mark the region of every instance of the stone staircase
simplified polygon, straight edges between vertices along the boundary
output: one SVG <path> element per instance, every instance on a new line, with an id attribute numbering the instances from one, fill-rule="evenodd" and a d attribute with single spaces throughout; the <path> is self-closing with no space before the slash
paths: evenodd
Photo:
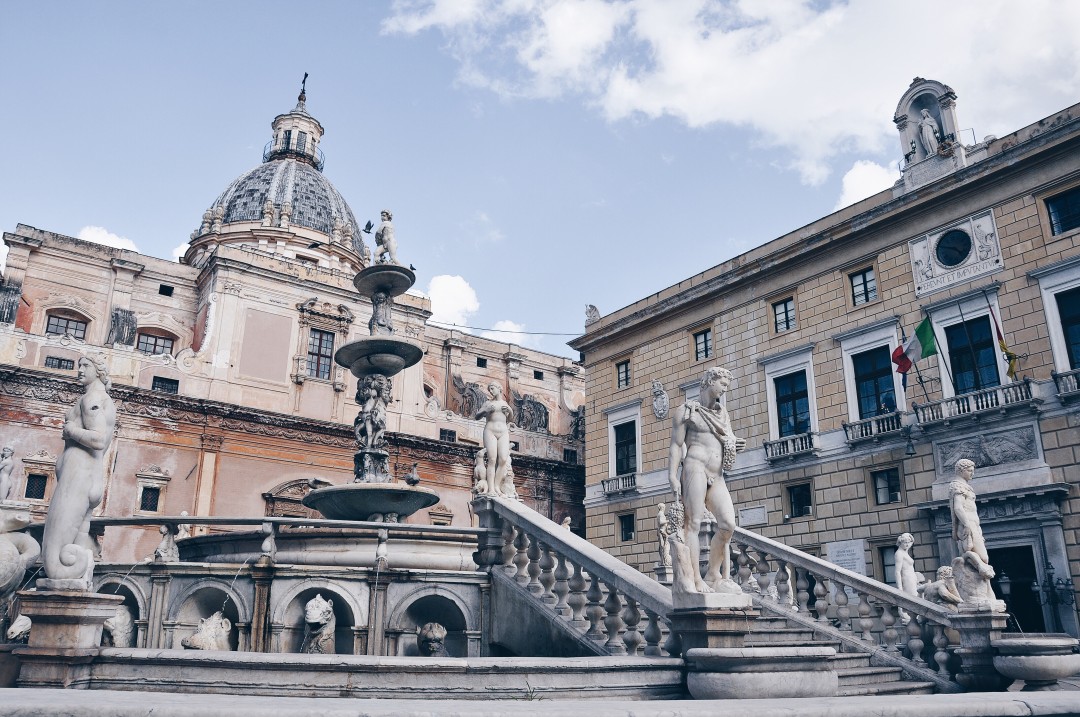
<path id="1" fill-rule="evenodd" d="M 777 646 L 806 647 L 832 647 L 838 652 L 830 661 L 838 674 L 839 686 L 838 696 L 911 694 L 934 694 L 935 683 L 905 679 L 902 668 L 871 666 L 871 654 L 864 652 L 842 652 L 843 647 L 840 642 L 818 637 L 811 628 L 791 624 L 783 617 L 762 615 L 751 624 L 745 643 L 747 647 Z"/>

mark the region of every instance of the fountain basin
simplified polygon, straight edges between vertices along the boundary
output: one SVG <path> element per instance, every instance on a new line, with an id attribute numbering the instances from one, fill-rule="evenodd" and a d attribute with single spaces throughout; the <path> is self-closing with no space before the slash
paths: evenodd
<path id="1" fill-rule="evenodd" d="M 409 341 L 395 337 L 382 336 L 378 337 L 362 338 L 344 345 L 335 353 L 335 360 L 340 366 L 348 367 L 356 378 L 379 374 L 390 377 L 419 362 L 423 356 L 423 350 L 417 345 Z"/>
<path id="2" fill-rule="evenodd" d="M 405 293 L 415 282 L 415 274 L 408 268 L 400 265 L 386 263 L 388 264 L 375 264 L 362 270 L 354 276 L 353 282 L 356 289 L 362 296 L 370 297 L 377 291 L 381 291 L 392 297 Z"/>
<path id="3" fill-rule="evenodd" d="M 1080 655 L 1077 651 L 1080 646 L 1080 641 L 1066 634 L 1056 633 L 1029 633 L 990 641 L 998 653 L 993 659 L 994 668 L 1003 676 L 1026 681 L 1024 691 L 1055 690 L 1058 679 L 1080 672 Z"/>
<path id="4" fill-rule="evenodd" d="M 422 509 L 439 503 L 439 496 L 436 491 L 423 487 L 384 483 L 353 483 L 345 485 L 325 487 L 311 491 L 303 500 L 303 504 L 318 511 L 329 520 L 372 520 L 383 521 L 387 513 L 395 513 L 400 520 Z"/>

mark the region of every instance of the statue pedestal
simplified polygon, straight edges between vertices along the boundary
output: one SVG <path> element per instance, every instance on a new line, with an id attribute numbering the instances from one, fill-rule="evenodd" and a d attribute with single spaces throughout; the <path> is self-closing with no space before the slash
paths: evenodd
<path id="1" fill-rule="evenodd" d="M 955 678 L 957 682 L 969 691 L 1000 691 L 1006 689 L 1013 680 L 998 673 L 993 664 L 995 652 L 992 642 L 998 640 L 1006 626 L 1007 613 L 990 610 L 988 606 L 980 609 L 961 602 L 958 612 L 951 617 L 951 625 L 960 633 L 960 646 L 955 653 L 961 657 L 961 667 Z"/>
<path id="2" fill-rule="evenodd" d="M 123 602 L 123 597 L 82 591 L 38 591 L 19 591 L 20 613 L 33 621 L 28 644 L 13 651 L 22 664 L 18 683 L 20 687 L 46 687 L 53 688 L 86 687 L 81 681 L 86 679 L 86 667 L 97 654 L 101 640 L 104 622 L 115 614 L 117 606 Z"/>
<path id="3" fill-rule="evenodd" d="M 673 573 L 671 565 L 666 565 L 659 563 L 655 563 L 653 570 L 657 581 L 661 584 L 670 587 L 673 581 Z"/>
<path id="4" fill-rule="evenodd" d="M 672 631 L 679 635 L 682 652 L 696 648 L 742 648 L 751 624 L 761 613 L 753 607 L 751 596 L 717 593 L 673 594 L 674 611 L 669 615 Z"/>

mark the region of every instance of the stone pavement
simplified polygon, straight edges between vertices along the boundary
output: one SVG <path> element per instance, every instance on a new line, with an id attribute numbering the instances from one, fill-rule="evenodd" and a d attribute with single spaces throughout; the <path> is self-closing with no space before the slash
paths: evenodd
<path id="1" fill-rule="evenodd" d="M 1080 715 L 1080 696 L 1076 691 L 987 693 L 768 700 L 714 701 L 629 701 L 528 699 L 487 701 L 465 700 L 384 700 L 272 697 L 79 690 L 0 689 L 0 716 L 25 717 L 55 714 L 67 717 L 201 717 L 264 717 L 268 714 L 286 714 L 290 717 L 493 717 L 511 714 L 515 717 L 550 717 L 554 715 L 588 715 L 592 717 L 706 717 L 748 715 L 755 717 L 865 717 L 872 715 L 892 717 L 996 717 L 1061 715 Z"/>

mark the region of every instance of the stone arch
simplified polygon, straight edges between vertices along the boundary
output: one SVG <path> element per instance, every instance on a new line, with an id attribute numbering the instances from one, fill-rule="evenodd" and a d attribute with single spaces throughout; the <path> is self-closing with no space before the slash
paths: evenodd
<path id="1" fill-rule="evenodd" d="M 389 615 L 387 623 L 387 655 L 418 655 L 414 637 L 417 628 L 428 622 L 438 622 L 447 629 L 446 648 L 452 657 L 472 656 L 478 646 L 479 630 L 475 612 L 461 596 L 443 586 L 424 585 L 416 588 L 400 598 Z"/>
<path id="2" fill-rule="evenodd" d="M 949 139 L 955 141 L 958 127 L 956 122 L 955 107 L 956 94 L 949 86 L 938 81 L 915 78 L 901 97 L 895 110 L 893 120 L 899 132 L 902 151 L 908 162 L 913 162 L 928 158 L 917 136 L 922 109 L 927 110 L 937 123 L 942 141 Z"/>
<path id="3" fill-rule="evenodd" d="M 136 630 L 134 647 L 145 647 L 147 629 L 148 599 L 141 585 L 127 577 L 114 573 L 108 573 L 96 579 L 97 584 L 95 589 L 97 593 L 123 596 L 123 604 L 131 609 L 134 614 L 134 623 Z"/>
<path id="4" fill-rule="evenodd" d="M 358 628 L 367 625 L 367 614 L 366 605 L 349 592 L 345 585 L 321 578 L 309 578 L 293 585 L 279 597 L 271 608 L 272 651 L 277 652 L 295 653 L 300 651 L 304 630 L 303 612 L 307 602 L 319 594 L 332 601 L 337 625 L 335 644 L 336 654 L 356 654 L 359 647 L 357 640 Z"/>
<path id="5" fill-rule="evenodd" d="M 230 649 L 237 650 L 246 646 L 246 631 L 241 635 L 240 624 L 250 625 L 251 617 L 251 606 L 228 582 L 213 578 L 204 578 L 197 581 L 169 602 L 166 621 L 171 634 L 171 647 L 179 648 L 183 638 L 195 633 L 198 627 L 199 621 L 209 617 L 219 611 L 233 624 L 230 633 Z"/>

